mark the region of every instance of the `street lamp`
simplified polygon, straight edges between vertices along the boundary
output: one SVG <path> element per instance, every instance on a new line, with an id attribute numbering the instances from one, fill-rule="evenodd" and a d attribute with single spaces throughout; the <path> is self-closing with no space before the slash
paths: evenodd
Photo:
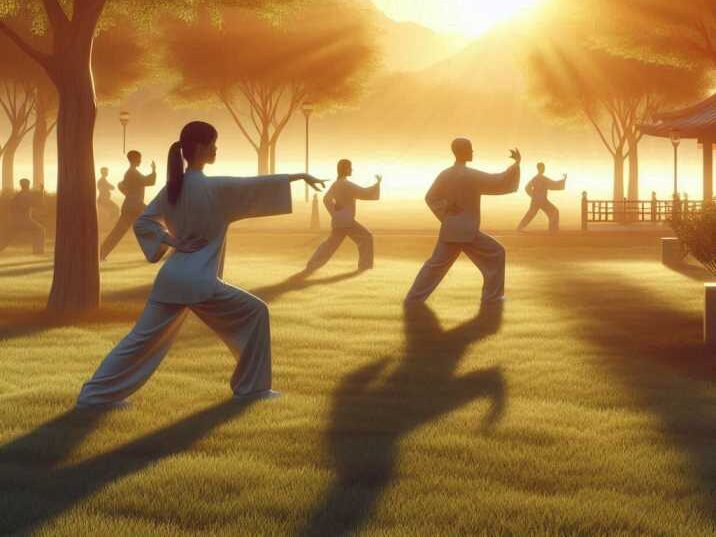
<path id="1" fill-rule="evenodd" d="M 123 154 L 127 155 L 126 154 L 126 128 L 130 117 L 130 113 L 126 111 L 121 111 L 119 115 L 119 120 L 123 128 Z"/>
<path id="2" fill-rule="evenodd" d="M 314 105 L 309 101 L 305 101 L 302 105 L 301 109 L 305 118 L 305 172 L 309 174 L 309 119 L 314 109 Z M 305 185 L 305 202 L 308 203 L 309 199 L 309 188 L 307 182 Z"/>
<path id="3" fill-rule="evenodd" d="M 672 145 L 674 149 L 674 179 L 673 194 L 675 200 L 678 195 L 678 149 L 680 142 L 680 132 L 677 130 L 672 130 L 670 133 L 670 138 Z"/>

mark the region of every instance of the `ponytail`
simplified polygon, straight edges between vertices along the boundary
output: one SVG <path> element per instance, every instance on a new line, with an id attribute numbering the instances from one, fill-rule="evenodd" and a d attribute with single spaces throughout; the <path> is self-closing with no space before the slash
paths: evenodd
<path id="1" fill-rule="evenodd" d="M 180 198 L 184 179 L 184 158 L 191 164 L 194 158 L 198 146 L 215 143 L 218 133 L 212 125 L 198 120 L 185 125 L 181 132 L 179 141 L 173 143 L 169 150 L 167 165 L 167 190 L 168 200 L 171 205 L 175 205 Z"/>
<path id="2" fill-rule="evenodd" d="M 176 205 L 181 193 L 184 175 L 184 163 L 181 148 L 181 142 L 174 142 L 169 150 L 167 164 L 167 188 L 168 200 L 171 205 Z"/>

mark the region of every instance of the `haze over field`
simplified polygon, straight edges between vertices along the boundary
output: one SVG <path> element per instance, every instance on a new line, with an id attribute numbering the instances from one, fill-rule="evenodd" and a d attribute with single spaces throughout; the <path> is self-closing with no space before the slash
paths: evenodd
<path id="1" fill-rule="evenodd" d="M 383 194 L 387 199 L 420 201 L 436 174 L 451 163 L 448 145 L 453 136 L 464 135 L 473 139 L 476 149 L 476 166 L 495 172 L 507 166 L 508 147 L 519 146 L 524 156 L 523 177 L 532 177 L 537 160 L 547 161 L 549 175 L 571 174 L 566 191 L 554 197 L 566 209 L 575 208 L 583 189 L 593 198 L 610 198 L 612 190 L 612 162 L 597 136 L 589 126 L 554 122 L 543 115 L 528 90 L 524 53 L 534 42 L 534 31 L 543 2 L 501 2 L 502 11 L 484 14 L 485 3 L 475 2 L 475 33 L 437 21 L 431 29 L 404 18 L 429 22 L 433 3 L 419 3 L 414 11 L 397 1 L 377 1 L 384 13 L 366 1 L 363 7 L 375 18 L 381 53 L 378 68 L 367 76 L 358 98 L 339 109 L 315 113 L 311 121 L 311 171 L 320 177 L 335 178 L 335 162 L 344 156 L 355 160 L 355 179 L 369 181 L 374 173 L 384 174 Z M 178 106 L 168 95 L 168 76 L 158 71 L 151 80 L 116 102 L 100 105 L 95 140 L 96 165 L 109 167 L 116 181 L 125 169 L 118 112 L 123 109 L 132 113 L 127 132 L 128 147 L 143 151 L 146 165 L 154 158 L 162 178 L 167 150 L 184 122 L 199 118 L 213 122 L 220 129 L 219 157 L 210 174 L 250 175 L 256 173 L 256 155 L 224 109 L 209 103 Z M 668 140 L 644 138 L 641 148 L 641 198 L 647 198 L 653 190 L 662 198 L 670 195 L 672 182 L 672 151 Z M 277 153 L 277 171 L 295 171 L 304 169 L 304 120 L 299 112 L 292 118 L 280 140 Z M 694 198 L 701 197 L 701 156 L 692 140 L 681 146 L 681 189 Z M 17 177 L 31 176 L 31 143 L 20 147 L 16 164 Z M 50 139 L 47 156 L 47 190 L 56 190 L 54 135 Z M 489 201 L 500 208 L 523 207 L 528 203 L 524 195 Z M 453 2 L 458 7 L 469 2 Z M 385 13 L 402 20 L 392 20 Z"/>

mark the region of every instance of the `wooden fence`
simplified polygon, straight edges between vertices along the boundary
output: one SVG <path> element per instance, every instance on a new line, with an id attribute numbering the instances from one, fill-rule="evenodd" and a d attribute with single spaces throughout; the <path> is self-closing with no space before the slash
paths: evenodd
<path id="1" fill-rule="evenodd" d="M 682 199 L 678 196 L 671 200 L 659 200 L 653 192 L 650 200 L 629 200 L 625 199 L 620 201 L 610 200 L 589 200 L 586 192 L 582 192 L 581 227 L 583 231 L 587 231 L 589 223 L 602 223 L 607 222 L 624 224 L 637 223 L 654 223 L 667 222 L 680 215 L 701 210 L 704 204 L 702 200 L 692 201 L 686 196 Z"/>

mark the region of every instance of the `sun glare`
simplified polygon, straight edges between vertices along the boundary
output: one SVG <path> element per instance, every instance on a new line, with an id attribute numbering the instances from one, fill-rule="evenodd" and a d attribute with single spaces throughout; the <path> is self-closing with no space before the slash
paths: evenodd
<path id="1" fill-rule="evenodd" d="M 373 0 L 376 6 L 393 19 L 400 21 L 412 21 L 444 33 L 461 34 L 468 37 L 473 37 L 483 33 L 501 22 L 526 14 L 543 0 Z"/>

